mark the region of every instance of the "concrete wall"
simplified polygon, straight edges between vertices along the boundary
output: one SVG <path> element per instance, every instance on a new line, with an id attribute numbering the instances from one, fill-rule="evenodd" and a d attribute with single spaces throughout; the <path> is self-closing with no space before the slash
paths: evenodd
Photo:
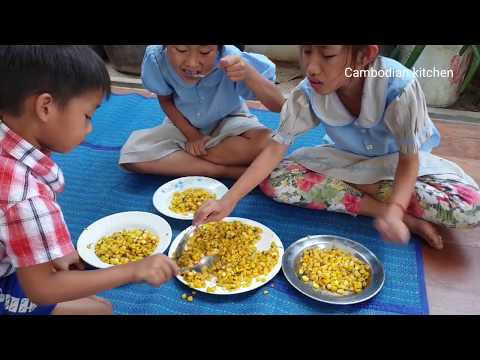
<path id="1" fill-rule="evenodd" d="M 273 60 L 289 62 L 298 62 L 299 49 L 297 45 L 245 45 L 245 51 L 263 54 Z"/>

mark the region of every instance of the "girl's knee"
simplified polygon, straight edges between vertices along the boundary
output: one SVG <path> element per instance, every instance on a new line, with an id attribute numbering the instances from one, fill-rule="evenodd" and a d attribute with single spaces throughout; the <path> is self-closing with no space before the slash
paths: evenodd
<path id="1" fill-rule="evenodd" d="M 150 162 L 141 162 L 139 163 L 131 163 L 121 164 L 122 167 L 126 170 L 130 172 L 144 174 L 149 174 L 153 173 L 160 174 L 161 172 L 161 168 L 159 164 L 154 165 Z"/>
<path id="2" fill-rule="evenodd" d="M 269 177 L 262 182 L 259 186 L 262 191 L 267 197 L 274 198 L 275 196 L 275 189 L 272 184 L 271 182 L 271 178 Z"/>
<path id="3" fill-rule="evenodd" d="M 459 208 L 449 209 L 451 210 L 446 213 L 450 214 L 448 216 L 436 214 L 437 213 L 432 214 L 432 222 L 445 226 L 452 229 L 471 229 L 480 226 L 480 204 L 475 207 L 471 209 L 466 209 L 464 208 L 460 210 Z"/>
<path id="4" fill-rule="evenodd" d="M 127 163 L 119 165 L 124 169 L 130 172 L 141 172 L 141 165 L 140 167 L 138 163 Z"/>
<path id="5" fill-rule="evenodd" d="M 474 228 L 480 226 L 480 203 L 479 203 L 470 211 L 462 216 L 462 218 L 466 221 L 464 221 L 466 229 L 467 228 Z"/>

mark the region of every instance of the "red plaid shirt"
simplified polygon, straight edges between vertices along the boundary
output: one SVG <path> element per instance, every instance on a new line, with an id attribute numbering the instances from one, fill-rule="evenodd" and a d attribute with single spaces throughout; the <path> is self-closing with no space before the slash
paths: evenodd
<path id="1" fill-rule="evenodd" d="M 56 192 L 63 192 L 64 182 L 63 175 L 59 167 L 54 163 L 49 154 L 43 153 L 11 130 L 0 120 L 0 277 L 6 276 L 14 272 L 16 268 L 26 267 L 51 261 L 64 256 L 74 251 L 69 232 L 59 205 L 56 201 Z"/>

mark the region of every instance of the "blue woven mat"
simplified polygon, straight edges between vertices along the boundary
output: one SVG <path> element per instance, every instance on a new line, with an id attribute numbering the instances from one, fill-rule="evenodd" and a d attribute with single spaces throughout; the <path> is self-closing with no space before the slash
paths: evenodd
<path id="1" fill-rule="evenodd" d="M 278 234 L 286 248 L 294 241 L 309 234 L 334 234 L 351 238 L 363 244 L 375 253 L 383 263 L 386 271 L 386 280 L 382 291 L 374 298 L 364 303 L 345 307 L 322 304 L 304 296 L 289 285 L 282 272 L 262 288 L 243 294 L 228 296 L 219 296 L 197 293 L 192 304 L 181 299 L 182 294 L 191 291 L 178 281 L 174 280 L 157 289 L 144 284 L 128 285 L 100 294 L 113 302 L 115 314 L 301 314 L 428 314 L 421 248 L 417 239 L 404 247 L 384 243 L 373 228 L 371 219 L 304 209 L 277 203 L 269 199 L 257 189 L 239 203 L 232 216 L 251 218 L 271 228 Z M 98 110 L 94 119 L 94 130 L 81 146 L 68 155 L 55 155 L 54 158 L 64 171 L 67 191 L 58 198 L 75 244 L 83 229 L 96 220 L 114 213 L 126 211 L 144 211 L 156 213 L 152 203 L 152 197 L 155 190 L 171 178 L 130 174 L 121 171 L 117 164 L 120 148 L 133 130 L 157 126 L 164 118 L 156 99 L 148 99 L 135 94 L 127 95 L 115 95 Z M 302 146 L 319 144 L 325 134 L 321 128 L 302 136 L 291 150 Z M 253 111 L 266 126 L 276 129 L 280 115 L 264 111 Z M 191 223 L 167 218 L 173 230 L 173 238 Z M 269 289 L 269 295 L 264 295 L 264 288 Z M 233 182 L 225 181 L 229 188 Z"/>

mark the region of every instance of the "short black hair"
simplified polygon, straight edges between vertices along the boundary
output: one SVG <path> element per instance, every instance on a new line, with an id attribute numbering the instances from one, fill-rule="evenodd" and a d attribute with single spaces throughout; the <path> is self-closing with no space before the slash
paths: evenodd
<path id="1" fill-rule="evenodd" d="M 108 99 L 111 93 L 111 83 L 109 74 L 104 62 L 88 45 L 0 45 L 0 112 L 7 113 L 14 116 L 21 116 L 25 100 L 30 96 L 49 92 L 60 106 L 65 106 L 72 98 L 80 96 L 89 91 L 101 90 Z"/>

